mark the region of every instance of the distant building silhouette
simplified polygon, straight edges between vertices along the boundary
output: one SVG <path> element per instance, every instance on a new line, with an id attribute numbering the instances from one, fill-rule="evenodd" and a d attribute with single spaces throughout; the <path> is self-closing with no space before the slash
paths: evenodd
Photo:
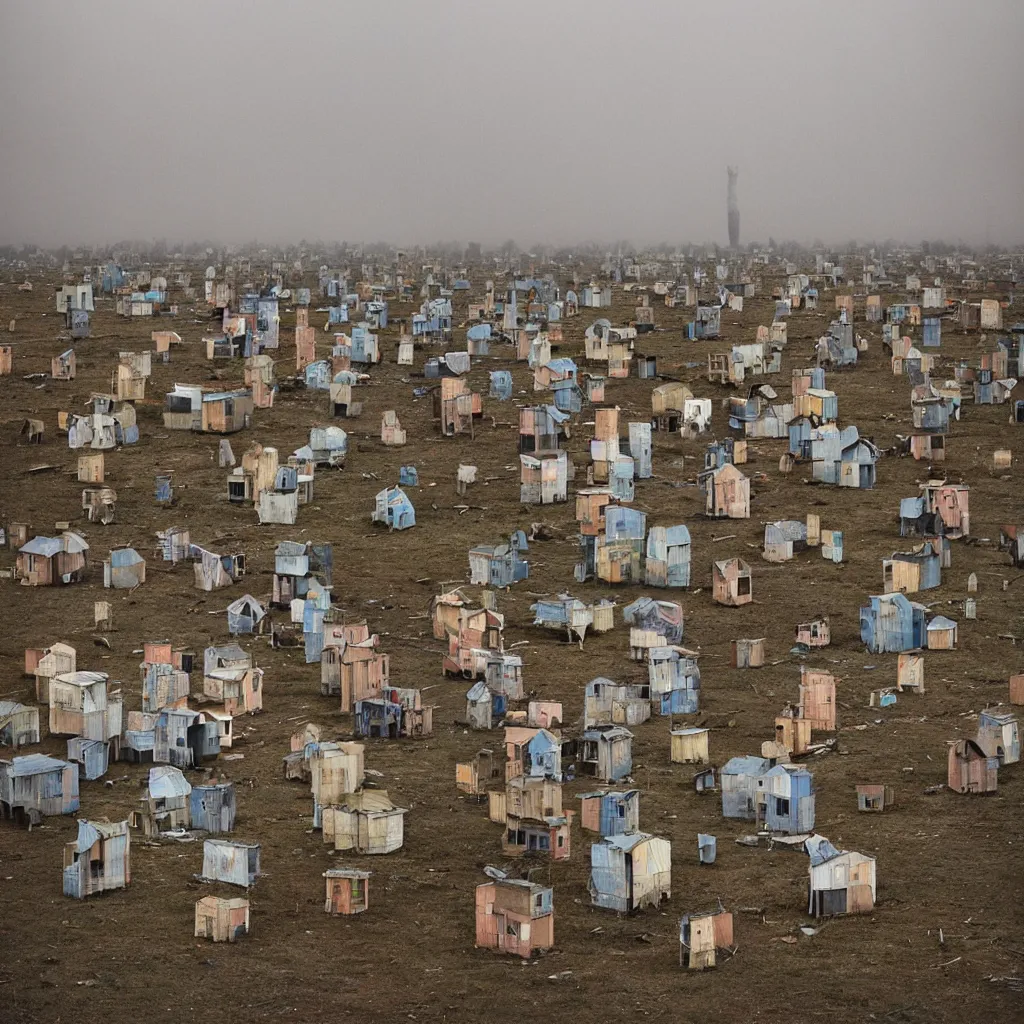
<path id="1" fill-rule="evenodd" d="M 727 209 L 729 242 L 730 248 L 735 249 L 739 247 L 739 232 L 740 218 L 736 195 L 736 182 L 738 175 L 738 168 L 727 167 L 728 178 Z"/>

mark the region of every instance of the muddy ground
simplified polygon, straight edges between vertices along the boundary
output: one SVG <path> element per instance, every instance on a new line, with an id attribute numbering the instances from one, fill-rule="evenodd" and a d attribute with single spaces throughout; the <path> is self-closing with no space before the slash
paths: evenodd
<path id="1" fill-rule="evenodd" d="M 479 1021 L 483 1019 L 729 1021 L 1012 1019 L 1021 1012 L 1021 990 L 1006 979 L 1024 976 L 1022 877 L 1024 765 L 1001 770 L 997 796 L 924 795 L 946 779 L 946 741 L 974 734 L 978 709 L 1007 699 L 1007 677 L 1022 668 L 1022 649 L 998 634 L 1023 634 L 1017 573 L 993 544 L 953 545 L 953 566 L 927 600 L 960 621 L 960 650 L 926 655 L 926 695 L 903 695 L 887 710 L 868 708 L 869 691 L 895 682 L 896 655 L 868 656 L 859 640 L 858 608 L 881 589 L 881 559 L 907 546 L 898 536 L 897 504 L 928 477 L 926 464 L 886 456 L 873 491 L 808 486 L 809 468 L 779 474 L 784 441 L 754 441 L 748 474 L 759 472 L 748 521 L 707 521 L 694 480 L 706 441 L 655 434 L 654 478 L 637 483 L 637 503 L 653 526 L 686 522 L 693 537 L 693 588 L 683 595 L 687 646 L 701 650 L 702 710 L 692 724 L 709 723 L 713 764 L 759 750 L 784 702 L 796 698 L 800 659 L 789 653 L 795 623 L 822 612 L 832 617 L 833 644 L 807 660 L 839 675 L 838 752 L 813 759 L 818 830 L 839 846 L 877 856 L 878 904 L 873 914 L 830 921 L 812 938 L 805 937 L 807 860 L 802 854 L 737 846 L 749 823 L 722 819 L 719 796 L 694 794 L 691 768 L 669 763 L 669 720 L 655 717 L 634 731 L 634 781 L 641 791 L 641 826 L 673 843 L 673 892 L 664 910 L 625 918 L 589 906 L 589 835 L 574 829 L 572 860 L 536 872 L 554 885 L 556 949 L 529 964 L 474 948 L 473 891 L 486 864 L 503 865 L 499 827 L 454 788 L 454 764 L 500 738 L 460 728 L 466 683 L 446 680 L 425 613 L 439 582 L 468 579 L 467 548 L 542 519 L 563 539 L 530 545 L 530 578 L 499 597 L 507 645 L 521 640 L 527 691 L 563 703 L 568 721 L 580 714 L 584 683 L 596 676 L 638 680 L 623 624 L 578 648 L 531 627 L 533 595 L 563 592 L 626 603 L 648 590 L 574 584 L 574 503 L 541 508 L 520 506 L 516 403 L 534 402 L 531 374 L 502 346 L 473 366 L 471 385 L 486 393 L 488 369 L 511 368 L 517 386 L 512 403 L 489 400 L 475 440 L 439 438 L 413 373 L 395 365 L 396 328 L 382 332 L 383 359 L 363 392 L 363 418 L 346 422 L 351 452 L 344 471 L 318 471 L 314 504 L 300 509 L 297 527 L 258 526 L 253 509 L 229 504 L 215 437 L 163 430 L 162 396 L 176 382 L 212 382 L 199 339 L 213 330 L 202 312 L 133 323 L 115 316 L 110 300 L 99 302 L 90 340 L 77 343 L 78 375 L 72 383 L 23 379 L 65 347 L 49 279 L 37 277 L 31 294 L 0 286 L 0 324 L 15 318 L 15 372 L 0 387 L 3 481 L 0 516 L 48 535 L 58 520 L 72 520 L 92 544 L 87 582 L 64 588 L 29 588 L 1 579 L 0 696 L 30 700 L 32 682 L 22 677 L 23 650 L 63 640 L 78 647 L 80 668 L 102 669 L 123 682 L 128 709 L 140 707 L 139 650 L 146 639 L 166 638 L 196 650 L 228 640 L 224 607 L 243 592 L 269 596 L 275 543 L 286 538 L 334 542 L 336 603 L 381 633 L 395 684 L 421 687 L 434 707 L 435 736 L 425 741 L 370 742 L 365 758 L 407 813 L 405 847 L 387 858 L 340 857 L 312 829 L 309 787 L 282 779 L 289 734 L 307 717 L 333 736 L 348 736 L 351 724 L 319 690 L 319 668 L 258 638 L 247 642 L 266 671 L 264 713 L 244 721 L 243 759 L 222 766 L 238 787 L 237 838 L 261 843 L 264 873 L 252 892 L 252 935 L 232 947 L 193 939 L 193 903 L 213 889 L 197 883 L 202 844 L 133 844 L 131 888 L 77 903 L 60 895 L 62 846 L 75 835 L 74 818 L 52 819 L 30 832 L 0 821 L 0 1020 L 128 1019 Z M 56 430 L 57 410 L 81 410 L 91 391 L 108 391 L 119 349 L 146 349 L 155 327 L 176 329 L 186 342 L 155 368 L 139 416 L 141 442 L 106 455 L 107 479 L 118 493 L 117 520 L 106 528 L 82 520 L 75 454 Z M 949 439 L 946 475 L 971 485 L 972 534 L 995 541 L 1000 523 L 1021 519 L 1019 469 L 1000 479 L 990 469 L 994 449 L 1022 447 L 1005 407 L 966 406 Z M 856 369 L 828 374 L 842 418 L 885 448 L 910 427 L 909 384 L 892 374 L 875 325 L 857 324 L 872 346 Z M 679 332 L 689 312 L 655 306 L 659 332 L 637 345 L 715 404 L 714 428 L 726 433 L 719 401 L 730 392 L 701 379 L 706 354 L 752 338 L 774 307 L 762 298 L 724 316 L 721 340 L 684 343 Z M 189 526 L 193 542 L 249 555 L 249 576 L 230 590 L 201 594 L 187 564 L 169 570 L 154 558 L 155 532 L 177 523 Z M 230 438 L 237 458 L 255 440 L 291 452 L 326 418 L 326 393 L 281 391 L 273 410 L 257 410 L 253 428 Z M 736 956 L 711 973 L 689 973 L 678 966 L 678 918 L 721 901 L 735 912 Z M 812 505 L 824 527 L 844 530 L 846 563 L 835 567 L 814 551 L 777 566 L 759 558 L 764 521 L 803 517 Z M 82 816 L 124 818 L 135 803 L 146 768 L 114 764 L 104 781 L 81 783 Z M 370 525 L 373 497 L 407 462 L 419 467 L 415 529 L 393 533 Z M 373 869 L 369 913 L 348 920 L 323 913 L 323 870 L 341 863 Z M 716 607 L 710 597 L 711 560 L 735 554 L 753 564 L 755 603 L 739 610 Z M 110 547 L 131 542 L 149 559 L 147 582 L 132 594 L 103 591 L 101 562 Z M 785 398 L 792 367 L 808 364 L 828 311 L 791 316 L 782 374 L 770 380 Z M 651 381 L 609 381 L 606 397 L 623 408 L 622 423 L 649 416 Z M 752 672 L 729 668 L 730 639 L 766 636 L 768 666 Z M 867 782 L 894 785 L 898 806 L 883 815 L 857 814 L 854 786 Z M 993 345 L 947 327 L 939 359 L 976 359 Z M 115 605 L 109 651 L 93 643 L 93 601 L 106 597 Z M 411 443 L 389 451 L 379 443 L 380 414 L 396 408 Z M 470 489 L 464 515 L 453 483 L 458 462 L 473 462 L 490 481 Z M 172 471 L 179 503 L 167 510 L 153 501 L 154 473 Z M 587 313 L 567 323 L 561 354 L 580 358 Z M 293 311 L 282 314 L 281 377 L 294 367 Z M 964 622 L 960 607 L 970 571 L 978 573 L 978 621 Z M 584 480 L 590 428 L 583 415 L 569 444 Z M 29 415 L 47 423 L 42 447 L 18 444 L 20 424 Z M 696 832 L 718 836 L 717 864 L 697 864 Z M 635 300 L 617 288 L 612 323 L 629 320 Z M 219 364 L 222 379 L 241 382 L 243 366 Z M 64 742 L 45 738 L 40 749 L 63 755 Z M 567 784 L 565 805 L 592 785 Z M 39 462 L 59 468 L 29 475 Z"/>

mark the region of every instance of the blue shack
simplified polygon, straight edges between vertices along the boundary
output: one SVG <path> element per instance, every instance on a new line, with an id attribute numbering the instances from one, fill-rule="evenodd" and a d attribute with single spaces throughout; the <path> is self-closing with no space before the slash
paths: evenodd
<path id="1" fill-rule="evenodd" d="M 879 449 L 868 439 L 860 437 L 856 427 L 851 425 L 842 430 L 840 436 L 841 460 L 839 486 L 867 489 L 874 487 L 876 480 L 876 464 L 880 456 Z"/>
<path id="2" fill-rule="evenodd" d="M 562 380 L 552 381 L 551 386 L 555 408 L 566 413 L 578 413 L 582 410 L 583 398 L 583 392 L 574 378 Z"/>
<path id="3" fill-rule="evenodd" d="M 505 401 L 511 398 L 513 386 L 513 379 L 510 371 L 502 370 L 490 371 L 490 384 L 489 397 L 498 399 L 500 401 Z"/>
<path id="4" fill-rule="evenodd" d="M 502 588 L 510 586 L 516 582 L 528 578 L 529 572 L 529 565 L 519 554 L 528 550 L 527 538 L 522 530 L 516 530 L 511 536 L 509 542 L 496 545 L 477 545 L 469 550 L 470 584 Z"/>
<path id="5" fill-rule="evenodd" d="M 670 527 L 652 527 L 648 533 L 645 566 L 645 581 L 650 586 L 680 588 L 689 587 L 691 574 L 691 537 L 688 529 L 684 524 Z"/>
<path id="6" fill-rule="evenodd" d="M 411 501 L 398 486 L 382 490 L 375 496 L 375 509 L 371 516 L 372 522 L 380 522 L 395 530 L 402 530 L 416 526 L 415 511 Z"/>
<path id="7" fill-rule="evenodd" d="M 901 498 L 900 505 L 900 536 L 935 536 L 941 533 L 943 526 L 941 518 L 934 512 L 929 512 L 924 497 Z"/>
<path id="8" fill-rule="evenodd" d="M 756 807 L 758 824 L 770 831 L 788 834 L 798 834 L 813 831 L 815 816 L 815 796 L 813 786 L 813 776 L 805 768 L 790 764 L 779 764 L 765 772 L 756 780 Z"/>
<path id="9" fill-rule="evenodd" d="M 79 776 L 91 781 L 100 778 L 107 772 L 109 760 L 109 747 L 108 742 L 99 740 L 87 739 L 83 737 L 74 737 L 67 740 L 67 761 L 79 764 Z"/>
<path id="10" fill-rule="evenodd" d="M 937 317 L 927 317 L 922 319 L 923 347 L 941 347 L 941 318 Z"/>
<path id="11" fill-rule="evenodd" d="M 718 441 L 710 442 L 706 449 L 704 459 L 704 467 L 706 471 L 717 469 L 726 464 L 734 464 L 734 457 L 735 441 L 731 437 Z"/>
<path id="12" fill-rule="evenodd" d="M 635 469 L 634 458 L 620 453 L 612 462 L 609 477 L 609 487 L 616 500 L 626 502 L 633 501 L 635 497 L 634 485 Z"/>
<path id="13" fill-rule="evenodd" d="M 811 442 L 814 426 L 809 416 L 799 416 L 789 422 L 788 426 L 789 448 L 790 454 L 803 459 L 808 459 L 812 457 L 812 446 Z"/>
<path id="14" fill-rule="evenodd" d="M 538 729 L 534 735 L 527 740 L 523 750 L 523 774 L 532 777 L 548 777 L 560 782 L 562 777 L 560 740 L 546 729 Z"/>
<path id="15" fill-rule="evenodd" d="M 212 834 L 223 834 L 233 831 L 236 814 L 236 800 L 233 782 L 221 782 L 204 785 L 197 785 L 192 788 L 190 796 L 190 810 L 192 827 L 206 831 Z"/>
<path id="16" fill-rule="evenodd" d="M 403 705 L 385 698 L 376 698 L 355 701 L 353 724 L 356 736 L 369 738 L 396 739 L 401 733 Z"/>
<path id="17" fill-rule="evenodd" d="M 637 831 L 639 823 L 639 790 L 628 790 L 626 791 L 598 791 L 581 794 L 579 798 L 581 802 L 581 824 L 583 829 L 607 836 L 627 834 Z"/>
<path id="18" fill-rule="evenodd" d="M 307 389 L 322 390 L 329 391 L 332 375 L 331 363 L 326 360 L 319 360 L 309 363 L 305 368 L 304 373 L 305 385 Z"/>
<path id="19" fill-rule="evenodd" d="M 172 478 L 170 474 L 157 474 L 155 477 L 155 498 L 156 502 L 166 504 L 172 503 L 174 495 L 172 484 Z"/>
<path id="20" fill-rule="evenodd" d="M 869 605 L 860 609 L 861 638 L 871 653 L 897 653 L 925 647 L 925 624 L 926 608 L 922 605 L 912 602 L 903 593 L 894 593 L 869 597 Z"/>
<path id="21" fill-rule="evenodd" d="M 303 603 L 303 629 L 305 664 L 320 663 L 325 642 L 324 623 L 331 608 L 331 595 L 330 588 L 323 586 L 316 580 L 312 580 Z"/>
<path id="22" fill-rule="evenodd" d="M 648 651 L 648 667 L 651 698 L 655 701 L 661 715 L 694 714 L 699 710 L 700 684 L 700 672 L 694 652 L 675 646 L 651 647 Z"/>

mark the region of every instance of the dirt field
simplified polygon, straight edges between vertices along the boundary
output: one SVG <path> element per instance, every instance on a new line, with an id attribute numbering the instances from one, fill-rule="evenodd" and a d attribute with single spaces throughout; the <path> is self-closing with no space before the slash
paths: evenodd
<path id="1" fill-rule="evenodd" d="M 528 692 L 563 702 L 568 721 L 581 713 L 584 683 L 596 676 L 638 681 L 647 671 L 628 660 L 628 630 L 621 624 L 579 649 L 531 626 L 534 595 L 562 592 L 625 604 L 649 590 L 573 584 L 575 505 L 520 506 L 516 403 L 534 402 L 531 373 L 504 346 L 475 363 L 469 382 L 486 395 L 488 369 L 511 368 L 517 386 L 511 403 L 487 400 L 477 438 L 440 439 L 414 376 L 395 364 L 396 329 L 381 331 L 383 358 L 363 392 L 363 417 L 339 423 L 351 434 L 346 469 L 317 472 L 314 504 L 300 508 L 297 527 L 258 526 L 253 508 L 229 505 L 215 437 L 163 430 L 159 410 L 173 382 L 210 383 L 215 364 L 205 362 L 198 340 L 213 329 L 202 312 L 133 323 L 115 316 L 110 300 L 99 303 L 72 382 L 24 380 L 66 347 L 49 280 L 37 278 L 31 295 L 0 286 L 0 324 L 16 317 L 14 373 L 0 387 L 3 481 L 0 516 L 47 535 L 63 519 L 84 530 L 91 547 L 87 582 L 64 588 L 30 588 L 0 579 L 2 696 L 31 700 L 31 681 L 22 677 L 23 649 L 63 640 L 78 647 L 79 668 L 100 669 L 123 682 L 127 708 L 140 708 L 139 660 L 143 640 L 166 638 L 196 650 L 228 640 L 224 607 L 243 592 L 269 597 L 275 544 L 285 538 L 333 542 L 336 604 L 381 634 L 395 685 L 423 687 L 434 709 L 435 736 L 427 741 L 368 742 L 365 761 L 407 813 L 405 847 L 388 857 L 345 857 L 343 863 L 372 869 L 369 912 L 349 920 L 325 915 L 322 871 L 341 862 L 312 830 L 309 788 L 281 777 L 289 736 L 303 716 L 322 725 L 328 738 L 349 736 L 350 723 L 319 690 L 319 667 L 257 638 L 248 643 L 265 671 L 264 713 L 242 722 L 244 759 L 222 765 L 238 788 L 237 838 L 261 843 L 264 873 L 252 891 L 252 935 L 231 947 L 192 938 L 193 903 L 216 889 L 198 884 L 202 844 L 133 844 L 130 888 L 77 903 L 60 895 L 62 846 L 76 833 L 72 816 L 30 831 L 0 821 L 0 1021 L 45 1022 L 111 1018 L 159 1020 L 535 1020 L 797 1021 L 821 1019 L 906 1022 L 1020 1019 L 1024 948 L 1022 900 L 1024 765 L 1000 770 L 998 795 L 982 799 L 923 791 L 946 780 L 946 740 L 974 735 L 978 710 L 1007 699 L 1007 677 L 1022 668 L 1022 650 L 998 634 L 1022 634 L 1018 573 L 995 547 L 1000 523 L 1022 521 L 1019 470 L 1002 480 L 989 469 L 995 448 L 1022 448 L 1007 408 L 966 405 L 948 440 L 946 476 L 969 483 L 972 535 L 992 542 L 969 547 L 957 541 L 941 588 L 923 596 L 960 622 L 960 650 L 926 655 L 926 692 L 883 710 L 868 707 L 869 691 L 895 682 L 896 655 L 868 656 L 859 640 L 858 608 L 881 589 L 881 559 L 909 545 L 898 537 L 898 503 L 928 477 L 925 463 L 885 456 L 872 491 L 806 486 L 807 466 L 784 478 L 777 468 L 785 441 L 754 441 L 748 475 L 758 472 L 748 521 L 705 521 L 695 479 L 706 441 L 655 434 L 654 479 L 637 482 L 637 504 L 652 526 L 686 522 L 693 537 L 693 588 L 683 594 L 687 646 L 701 650 L 702 710 L 691 724 L 710 724 L 712 763 L 759 750 L 784 702 L 796 698 L 800 658 L 790 654 L 794 625 L 822 611 L 832 618 L 833 644 L 806 660 L 838 674 L 838 752 L 813 758 L 818 830 L 839 846 L 877 856 L 878 905 L 871 915 L 837 919 L 805 938 L 807 860 L 804 854 L 735 845 L 752 823 L 722 819 L 720 794 L 696 795 L 690 767 L 669 764 L 668 720 L 656 717 L 634 730 L 634 782 L 641 791 L 641 827 L 673 841 L 673 896 L 663 911 L 622 918 L 589 905 L 589 836 L 574 828 L 572 860 L 539 871 L 554 884 L 556 949 L 533 963 L 474 949 L 473 892 L 486 864 L 503 865 L 499 828 L 454 789 L 454 765 L 500 737 L 463 730 L 465 682 L 445 680 L 425 611 L 440 582 L 468 579 L 467 548 L 543 520 L 563 539 L 530 545 L 530 578 L 499 597 L 507 645 L 521 640 Z M 155 367 L 139 416 L 140 444 L 106 454 L 107 481 L 118 492 L 117 522 L 106 528 L 82 520 L 75 456 L 56 432 L 57 410 L 81 410 L 91 391 L 108 391 L 119 349 L 150 349 L 149 331 L 176 329 L 187 342 Z M 856 324 L 872 343 L 857 369 L 827 374 L 841 417 L 885 449 L 910 428 L 909 382 L 893 376 L 876 325 Z M 727 433 L 719 401 L 728 394 L 685 365 L 744 340 L 772 319 L 772 303 L 758 298 L 740 314 L 723 311 L 722 339 L 684 343 L 678 330 L 692 311 L 656 306 L 657 333 L 636 346 L 715 403 L 714 428 Z M 195 543 L 248 554 L 249 576 L 228 591 L 197 592 L 188 563 L 169 570 L 154 556 L 155 532 L 186 524 Z M 306 442 L 311 424 L 328 422 L 326 392 L 282 391 L 249 430 L 230 438 L 237 458 L 252 441 L 273 445 L 284 455 Z M 678 966 L 678 919 L 719 899 L 735 913 L 736 956 L 711 973 L 689 973 Z M 812 550 L 781 566 L 760 560 L 764 521 L 803 517 L 810 506 L 845 537 L 845 565 L 833 566 Z M 82 782 L 82 816 L 124 818 L 135 803 L 147 768 L 115 764 L 104 781 Z M 373 496 L 408 462 L 419 469 L 414 530 L 392 533 L 370 524 Z M 740 610 L 714 606 L 710 594 L 711 560 L 736 554 L 753 564 L 755 602 Z M 815 340 L 831 317 L 829 294 L 821 311 L 791 316 L 782 374 L 769 380 L 786 398 L 792 367 L 810 364 Z M 147 582 L 135 592 L 103 591 L 101 562 L 110 547 L 132 542 L 148 560 Z M 649 417 L 651 381 L 609 381 L 607 399 L 623 408 L 622 423 Z M 868 781 L 896 786 L 897 807 L 882 815 L 857 814 L 854 786 Z M 768 666 L 754 672 L 729 669 L 729 641 L 765 635 Z M 972 360 L 995 345 L 945 327 L 941 361 Z M 454 480 L 460 460 L 498 480 L 469 490 L 470 512 L 459 515 Z M 105 597 L 115 605 L 110 651 L 93 643 L 93 601 Z M 397 408 L 411 443 L 387 450 L 378 441 L 381 411 Z M 293 311 L 283 311 L 279 378 L 294 367 Z M 583 481 L 591 430 L 584 412 L 569 444 Z M 163 509 L 153 499 L 154 473 L 173 471 L 178 505 Z M 581 358 L 587 312 L 568 323 L 560 354 Z M 47 423 L 42 447 L 16 444 L 22 420 L 30 415 Z M 964 622 L 960 606 L 970 571 L 978 573 L 978 621 Z M 698 866 L 696 832 L 718 836 L 718 863 Z M 630 320 L 635 300 L 617 288 L 612 323 Z M 323 314 L 311 313 L 321 355 L 329 350 Z M 242 382 L 242 364 L 217 364 L 224 381 Z M 565 785 L 565 805 L 593 786 L 585 780 Z M 41 750 L 64 756 L 64 742 L 45 738 Z M 413 306 L 392 306 L 391 319 L 412 314 Z M 27 474 L 44 461 L 60 471 Z"/>

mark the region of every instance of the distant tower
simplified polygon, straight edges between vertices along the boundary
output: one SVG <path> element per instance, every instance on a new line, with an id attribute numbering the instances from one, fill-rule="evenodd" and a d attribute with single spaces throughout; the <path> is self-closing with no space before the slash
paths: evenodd
<path id="1" fill-rule="evenodd" d="M 727 167 L 728 178 L 727 209 L 729 242 L 730 248 L 736 250 L 739 246 L 739 226 L 740 220 L 736 194 L 736 182 L 738 175 L 738 168 Z"/>

